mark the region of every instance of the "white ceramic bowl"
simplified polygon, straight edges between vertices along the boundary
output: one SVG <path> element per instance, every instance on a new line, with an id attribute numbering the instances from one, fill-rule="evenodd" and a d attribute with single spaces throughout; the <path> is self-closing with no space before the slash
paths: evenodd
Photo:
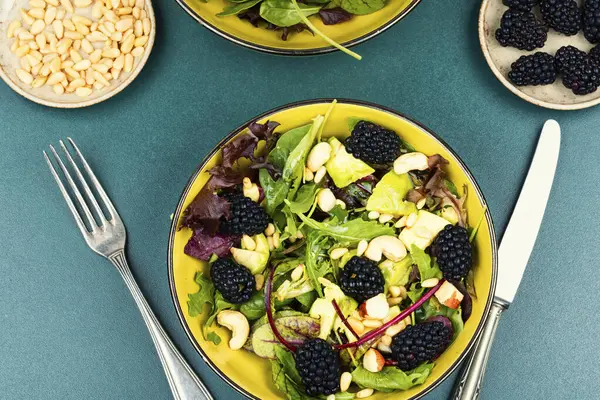
<path id="1" fill-rule="evenodd" d="M 60 108 L 80 108 L 97 104 L 114 96 L 126 88 L 138 75 L 146 63 L 152 50 L 156 33 L 156 23 L 154 11 L 150 0 L 145 0 L 145 10 L 151 22 L 151 28 L 148 41 L 143 55 L 135 59 L 133 70 L 129 73 L 122 72 L 119 79 L 110 81 L 111 85 L 101 90 L 94 89 L 91 95 L 86 97 L 81 97 L 73 93 L 55 94 L 51 87 L 45 85 L 39 88 L 33 88 L 23 83 L 16 75 L 16 70 L 20 68 L 19 59 L 10 49 L 14 39 L 8 39 L 6 33 L 9 23 L 16 19 L 20 19 L 20 8 L 30 9 L 29 0 L 0 0 L 0 77 L 14 90 L 21 95 L 32 101 L 46 106 Z M 78 9 L 77 14 L 90 17 Z M 91 14 L 91 7 L 87 11 Z"/>
<path id="2" fill-rule="evenodd" d="M 559 48 L 566 45 L 572 45 L 587 52 L 594 46 L 585 39 L 582 31 L 573 36 L 565 36 L 551 29 L 548 33 L 548 38 L 544 47 L 530 52 L 522 51 L 512 47 L 502 47 L 495 38 L 495 31 L 500 25 L 500 20 L 507 8 L 502 4 L 502 0 L 483 0 L 479 17 L 479 37 L 482 50 L 488 64 L 495 75 L 503 85 L 516 95 L 529 102 L 543 107 L 560 110 L 575 110 L 594 106 L 600 103 L 600 89 L 590 94 L 582 96 L 575 95 L 572 91 L 564 86 L 560 76 L 552 85 L 534 86 L 515 86 L 507 77 L 511 64 L 521 56 L 541 51 L 554 55 Z M 541 20 L 537 7 L 533 12 Z"/>

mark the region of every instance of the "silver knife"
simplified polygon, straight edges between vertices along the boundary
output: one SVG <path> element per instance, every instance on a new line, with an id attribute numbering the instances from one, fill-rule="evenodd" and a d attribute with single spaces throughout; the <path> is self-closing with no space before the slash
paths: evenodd
<path id="1" fill-rule="evenodd" d="M 536 240 L 550 193 L 558 160 L 561 134 L 559 124 L 553 120 L 548 120 L 544 125 L 531 165 L 517 203 L 501 242 L 498 254 L 499 265 L 498 278 L 495 295 L 488 318 L 485 324 L 478 343 L 467 360 L 455 387 L 452 400 L 478 400 L 484 374 L 492 343 L 501 314 L 509 307 L 515 296 Z"/>

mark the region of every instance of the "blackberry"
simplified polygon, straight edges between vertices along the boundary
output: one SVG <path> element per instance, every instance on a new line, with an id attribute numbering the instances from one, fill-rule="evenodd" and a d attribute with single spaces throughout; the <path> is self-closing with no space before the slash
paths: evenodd
<path id="1" fill-rule="evenodd" d="M 220 227 L 220 231 L 225 234 L 236 235 L 252 235 L 262 233 L 267 228 L 268 222 L 268 218 L 264 209 L 257 203 L 237 192 L 223 195 L 230 203 L 230 219 L 221 222 Z"/>
<path id="2" fill-rule="evenodd" d="M 459 281 L 466 276 L 472 265 L 472 249 L 467 230 L 463 227 L 451 225 L 447 225 L 438 235 L 434 241 L 432 247 L 432 254 L 437 257 L 437 262 L 443 274 L 445 279 Z"/>
<path id="3" fill-rule="evenodd" d="M 556 79 L 556 71 L 554 63 L 554 58 L 552 55 L 542 52 L 536 52 L 535 54 L 531 55 L 522 56 L 511 65 L 511 70 L 508 75 L 509 79 L 517 86 L 537 85 L 545 85 L 553 83 Z"/>
<path id="4" fill-rule="evenodd" d="M 410 325 L 393 337 L 391 347 L 392 353 L 392 357 L 398 364 L 398 368 L 404 371 L 408 371 L 413 369 L 425 362 L 429 362 L 435 360 L 447 347 L 451 343 L 452 334 L 451 330 L 440 321 L 430 321 L 414 325 Z"/>
<path id="5" fill-rule="evenodd" d="M 301 378 L 308 396 L 330 395 L 336 393 L 340 387 L 340 363 L 338 353 L 325 341 L 316 337 L 315 339 L 308 339 L 298 348 L 295 356 L 296 368 Z"/>
<path id="6" fill-rule="evenodd" d="M 591 49 L 588 55 L 591 59 L 597 63 L 600 63 L 600 45 L 596 45 L 595 47 Z"/>
<path id="7" fill-rule="evenodd" d="M 555 66 L 557 71 L 561 73 L 567 73 L 571 71 L 582 64 L 587 57 L 586 53 L 580 50 L 573 46 L 562 46 L 555 54 Z"/>
<path id="8" fill-rule="evenodd" d="M 569 36 L 577 34 L 582 25 L 582 15 L 577 3 L 573 0 L 541 0 L 540 9 L 543 19 L 548 26 L 559 32 Z"/>
<path id="9" fill-rule="evenodd" d="M 360 303 L 379 294 L 384 292 L 384 286 L 385 282 L 381 271 L 375 263 L 365 258 L 353 256 L 345 265 L 340 274 L 339 279 L 340 287 L 345 294 L 353 298 Z"/>
<path id="10" fill-rule="evenodd" d="M 525 11 L 529 11 L 535 6 L 538 4 L 539 0 L 503 0 L 503 4 L 512 9 L 517 10 Z"/>
<path id="11" fill-rule="evenodd" d="M 496 30 L 495 35 L 498 42 L 504 47 L 508 46 L 515 47 L 521 50 L 531 51 L 537 48 L 543 47 L 547 39 L 548 28 L 541 22 L 537 20 L 533 13 L 529 11 L 523 11 L 508 9 L 503 15 L 501 20 L 500 27 Z"/>
<path id="12" fill-rule="evenodd" d="M 572 90 L 575 95 L 584 95 L 589 94 L 597 90 L 597 89 L 600 84 L 600 68 L 597 62 L 588 57 L 584 61 L 575 67 L 570 71 L 564 74 L 562 79 L 564 86 Z"/>
<path id="13" fill-rule="evenodd" d="M 220 258 L 211 265 L 211 277 L 215 287 L 222 295 L 225 300 L 234 304 L 239 304 L 248 301 L 251 297 L 255 282 L 254 278 L 248 269 L 238 264 L 230 258 Z"/>
<path id="14" fill-rule="evenodd" d="M 596 43 L 600 42 L 600 0 L 587 0 L 584 2 L 583 13 L 583 29 L 584 37 L 591 43 Z"/>
<path id="15" fill-rule="evenodd" d="M 346 150 L 356 157 L 369 164 L 380 165 L 392 164 L 394 160 L 400 156 L 401 150 L 401 139 L 392 131 L 367 121 L 360 121 L 355 126 L 350 137 L 345 142 Z"/>

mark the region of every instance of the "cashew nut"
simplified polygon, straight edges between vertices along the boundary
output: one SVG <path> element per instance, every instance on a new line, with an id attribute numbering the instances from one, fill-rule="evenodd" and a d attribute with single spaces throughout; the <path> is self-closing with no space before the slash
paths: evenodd
<path id="1" fill-rule="evenodd" d="M 257 184 L 251 182 L 248 178 L 244 178 L 243 183 L 243 192 L 244 196 L 251 199 L 252 201 L 257 202 L 260 198 L 260 192 L 258 187 Z"/>
<path id="2" fill-rule="evenodd" d="M 424 154 L 419 152 L 413 152 L 411 153 L 403 154 L 394 161 L 394 172 L 397 174 L 403 174 L 408 172 L 412 170 L 419 170 L 421 171 L 429 169 L 428 161 L 428 157 Z"/>
<path id="3" fill-rule="evenodd" d="M 248 321 L 244 315 L 238 311 L 224 310 L 217 315 L 217 322 L 221 325 L 231 330 L 232 334 L 229 344 L 230 349 L 234 350 L 238 350 L 242 348 L 248 339 L 250 329 Z"/>
<path id="4" fill-rule="evenodd" d="M 307 168 L 313 172 L 315 172 L 328 161 L 331 156 L 332 150 L 331 146 L 326 142 L 320 142 L 312 148 L 307 158 Z"/>
<path id="5" fill-rule="evenodd" d="M 396 236 L 385 236 L 380 236 L 372 240 L 369 244 L 364 254 L 368 258 L 374 261 L 379 262 L 383 256 L 396 263 L 406 257 L 407 253 L 405 246 Z"/>
<path id="6" fill-rule="evenodd" d="M 329 212 L 334 208 L 336 203 L 336 199 L 333 193 L 330 189 L 326 188 L 321 190 L 318 194 L 317 199 L 317 203 L 321 209 L 325 212 Z"/>

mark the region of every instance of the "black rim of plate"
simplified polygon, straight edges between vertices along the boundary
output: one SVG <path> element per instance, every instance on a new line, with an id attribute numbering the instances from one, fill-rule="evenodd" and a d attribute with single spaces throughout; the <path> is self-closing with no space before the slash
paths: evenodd
<path id="1" fill-rule="evenodd" d="M 295 50 L 276 47 L 271 47 L 257 44 L 232 35 L 211 24 L 203 18 L 190 7 L 187 5 L 185 0 L 176 0 L 177 3 L 194 19 L 208 30 L 227 40 L 244 47 L 261 52 L 270 54 L 294 56 L 305 56 L 331 53 L 339 50 L 333 46 L 329 46 L 310 49 L 299 50 Z M 422 0 L 412 0 L 408 6 L 395 17 L 380 27 L 362 36 L 344 43 L 342 43 L 343 46 L 349 48 L 364 42 L 376 36 L 385 31 L 402 19 L 414 9 Z"/>
<path id="2" fill-rule="evenodd" d="M 248 392 L 228 377 L 217 367 L 205 353 L 191 331 L 186 321 L 184 312 L 180 307 L 176 291 L 173 270 L 173 261 L 174 239 L 180 217 L 183 210 L 183 204 L 193 184 L 206 165 L 219 150 L 233 138 L 241 132 L 245 130 L 250 123 L 259 120 L 288 109 L 323 103 L 331 103 L 334 99 L 325 98 L 295 102 L 269 110 L 249 120 L 231 132 L 218 143 L 215 147 L 203 160 L 195 170 L 185 187 L 182 193 L 172 220 L 168 249 L 168 272 L 171 297 L 179 318 L 188 338 L 207 365 L 225 382 L 240 393 L 250 399 L 261 400 Z M 401 113 L 389 108 L 365 101 L 346 99 L 337 99 L 338 103 L 355 105 L 385 112 L 411 123 L 438 142 L 443 147 L 455 158 L 467 177 L 485 211 L 485 217 L 488 224 L 492 250 L 492 279 L 489 293 L 482 318 L 466 348 L 448 370 L 421 392 L 407 400 L 417 400 L 428 394 L 446 379 L 453 372 L 469 353 L 479 337 L 488 318 L 494 295 L 496 286 L 498 266 L 497 249 L 497 243 L 494 226 L 487 202 L 475 178 L 462 160 L 446 142 L 424 125 Z"/>

